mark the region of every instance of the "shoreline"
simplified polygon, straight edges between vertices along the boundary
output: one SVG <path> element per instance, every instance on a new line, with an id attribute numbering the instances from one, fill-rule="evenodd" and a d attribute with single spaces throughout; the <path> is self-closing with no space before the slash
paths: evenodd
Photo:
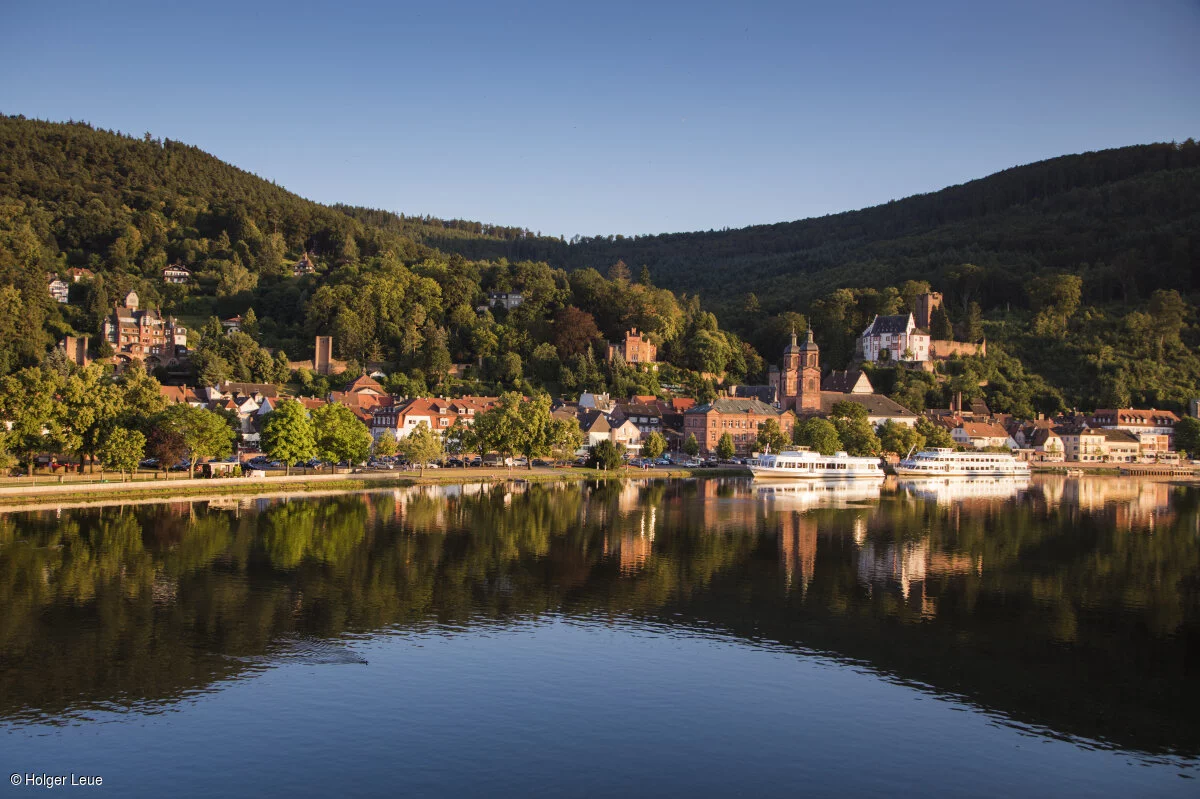
<path id="1" fill-rule="evenodd" d="M 628 468 L 614 472 L 570 467 L 537 467 L 531 470 L 522 468 L 429 470 L 423 476 L 413 472 L 378 472 L 319 475 L 273 476 L 261 478 L 221 478 L 154 482 L 75 484 L 0 487 L 0 513 L 34 510 L 97 507 L 119 503 L 146 504 L 179 501 L 245 500 L 299 496 L 325 496 L 355 492 L 372 492 L 423 485 L 454 485 L 575 481 L 588 480 L 651 480 L 739 477 L 750 479 L 749 470 L 737 468 L 698 469 L 678 468 L 645 470 Z M 1200 476 L 1190 473 L 1173 474 L 1122 474 L 1111 468 L 1091 468 L 1082 477 L 1178 483 L 1182 485 L 1194 485 L 1200 481 Z M 1033 477 L 1081 478 L 1066 475 L 1062 469 L 1034 470 Z M 889 474 L 888 481 L 897 479 Z"/>
<path id="2" fill-rule="evenodd" d="M 0 513 L 49 507 L 57 508 L 98 506 L 118 502 L 158 502 L 189 499 L 258 498 L 298 495 L 325 495 L 359 491 L 371 491 L 418 485 L 450 485 L 513 482 L 551 482 L 569 480 L 623 480 L 678 479 L 701 477 L 749 477 L 749 471 L 742 469 L 623 469 L 615 472 L 571 467 L 537 467 L 531 469 L 459 469 L 429 470 L 423 476 L 416 472 L 377 472 L 324 475 L 274 476 L 259 478 L 215 478 L 209 479 L 124 482 L 0 487 Z"/>

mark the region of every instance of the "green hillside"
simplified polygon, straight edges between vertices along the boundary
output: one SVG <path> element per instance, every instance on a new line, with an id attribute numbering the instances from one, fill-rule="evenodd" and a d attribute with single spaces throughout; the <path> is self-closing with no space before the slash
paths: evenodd
<path id="1" fill-rule="evenodd" d="M 761 380 L 792 329 L 813 324 L 827 369 L 854 365 L 854 338 L 876 313 L 902 312 L 925 287 L 945 293 L 947 315 L 939 320 L 940 335 L 989 342 L 989 359 L 952 364 L 937 378 L 877 371 L 876 383 L 913 408 L 943 403 L 951 390 L 985 395 L 997 410 L 1020 412 L 1142 403 L 1182 409 L 1200 390 L 1194 267 L 1200 259 L 1200 149 L 1194 143 L 1146 145 L 1052 159 L 882 206 L 810 220 L 722 231 L 561 241 L 518 228 L 313 203 L 186 144 L 96 130 L 87 125 L 0 117 L 0 305 L 0 373 L 41 360 L 56 338 L 69 333 L 96 334 L 106 309 L 129 289 L 189 321 L 255 311 L 250 337 L 210 343 L 196 361 L 203 379 L 278 374 L 279 350 L 292 360 L 311 357 L 313 335 L 334 334 L 338 356 L 357 362 L 384 361 L 414 380 L 414 388 L 445 387 L 450 363 L 470 364 L 468 380 L 479 390 L 538 385 L 569 391 L 591 386 L 623 391 L 638 380 L 603 368 L 601 343 L 633 325 L 650 333 L 669 365 L 662 381 L 697 385 L 699 372 L 724 372 L 736 382 Z M 94 284 L 75 284 L 69 306 L 53 302 L 44 288 L 46 273 L 66 274 L 67 267 L 88 267 L 100 276 Z M 516 312 L 476 311 L 493 291 L 520 291 L 529 301 Z M 160 270 L 179 261 L 194 271 L 189 287 L 163 285 Z M 306 251 L 315 258 L 318 273 L 295 279 L 291 265 Z"/>

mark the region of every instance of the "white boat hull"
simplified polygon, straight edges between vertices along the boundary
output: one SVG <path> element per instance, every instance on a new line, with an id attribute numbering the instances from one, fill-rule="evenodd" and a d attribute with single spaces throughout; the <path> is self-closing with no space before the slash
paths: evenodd
<path id="1" fill-rule="evenodd" d="M 916 469 L 899 466 L 895 467 L 896 476 L 908 478 L 985 477 L 993 477 L 1028 478 L 1030 474 L 1030 469 L 974 469 L 957 467 L 952 464 L 947 464 L 943 470 Z"/>
<path id="2" fill-rule="evenodd" d="M 808 480 L 812 481 L 823 480 L 867 480 L 882 481 L 886 476 L 882 469 L 870 470 L 823 470 L 803 468 L 794 468 L 778 467 L 766 468 L 755 466 L 749 466 L 750 470 L 754 478 L 758 480 Z"/>

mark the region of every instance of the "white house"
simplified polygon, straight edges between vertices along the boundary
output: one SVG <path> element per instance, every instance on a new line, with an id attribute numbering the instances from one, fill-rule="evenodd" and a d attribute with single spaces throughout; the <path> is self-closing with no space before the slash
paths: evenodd
<path id="1" fill-rule="evenodd" d="M 1001 447 L 1015 450 L 1017 444 L 1009 435 L 1005 428 L 998 424 L 989 422 L 968 422 L 964 421 L 951 430 L 951 436 L 955 443 L 980 449 L 991 447 Z"/>
<path id="2" fill-rule="evenodd" d="M 860 337 L 860 343 L 864 359 L 871 362 L 886 361 L 924 362 L 930 359 L 930 333 L 917 327 L 911 312 L 905 315 L 884 316 L 876 315 L 869 326 L 864 330 Z"/>

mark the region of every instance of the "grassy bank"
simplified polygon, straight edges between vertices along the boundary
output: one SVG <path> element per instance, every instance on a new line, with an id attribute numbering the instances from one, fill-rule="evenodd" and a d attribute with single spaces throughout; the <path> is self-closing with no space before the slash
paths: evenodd
<path id="1" fill-rule="evenodd" d="M 608 480 L 748 476 L 748 472 L 741 469 L 623 469 L 614 471 L 574 468 L 538 468 L 532 469 L 486 469 L 429 470 L 423 475 L 415 472 L 393 473 L 383 472 L 348 474 L 339 479 L 289 481 L 267 478 L 213 484 L 206 480 L 174 481 L 167 483 L 130 483 L 128 487 L 99 493 L 77 485 L 63 484 L 61 490 L 35 494 L 0 496 L 0 508 L 69 504 L 193 498 L 365 491 L 416 485 L 447 485 L 502 482 L 516 480 L 527 482 L 550 482 L 566 480 Z"/>

